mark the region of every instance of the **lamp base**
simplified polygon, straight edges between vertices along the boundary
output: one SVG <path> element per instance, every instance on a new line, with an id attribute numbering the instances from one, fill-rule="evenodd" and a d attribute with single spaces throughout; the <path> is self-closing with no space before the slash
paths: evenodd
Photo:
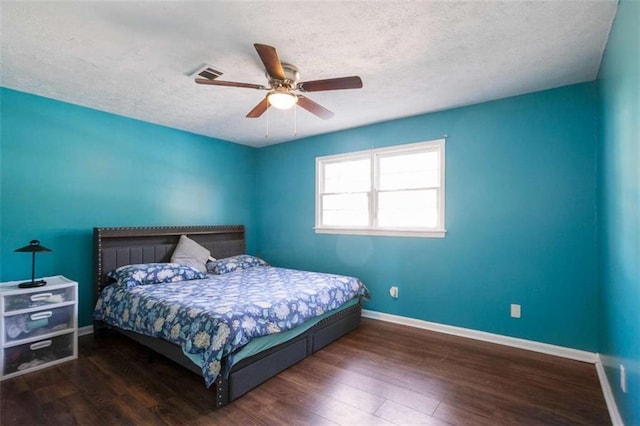
<path id="1" fill-rule="evenodd" d="M 46 285 L 46 281 L 44 280 L 40 280 L 36 281 L 33 281 L 20 283 L 18 286 L 20 288 L 27 288 L 40 287 Z"/>

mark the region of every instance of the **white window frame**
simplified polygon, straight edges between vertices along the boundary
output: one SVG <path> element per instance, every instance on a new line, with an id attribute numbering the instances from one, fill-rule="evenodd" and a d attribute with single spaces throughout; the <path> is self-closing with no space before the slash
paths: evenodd
<path id="1" fill-rule="evenodd" d="M 445 220 L 445 139 L 435 140 L 415 143 L 328 156 L 316 157 L 315 232 L 326 234 L 339 234 L 389 236 L 442 238 L 446 235 Z M 378 163 L 380 157 L 392 154 L 400 154 L 411 151 L 432 152 L 436 151 L 439 155 L 440 186 L 432 188 L 437 190 L 438 213 L 438 224 L 434 227 L 381 228 L 377 224 L 377 205 L 379 182 Z M 368 158 L 371 163 L 371 187 L 369 193 L 369 226 L 360 227 L 344 226 L 323 226 L 321 222 L 322 216 L 322 196 L 324 192 L 324 166 L 329 163 L 361 159 Z"/>

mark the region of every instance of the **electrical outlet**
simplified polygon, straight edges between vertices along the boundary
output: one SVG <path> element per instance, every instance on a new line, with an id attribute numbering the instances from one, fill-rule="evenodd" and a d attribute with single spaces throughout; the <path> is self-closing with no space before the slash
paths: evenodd
<path id="1" fill-rule="evenodd" d="M 514 318 L 521 318 L 521 306 L 518 304 L 511 304 L 511 317 Z"/>
<path id="2" fill-rule="evenodd" d="M 627 384 L 626 371 L 624 365 L 620 364 L 620 384 L 621 390 L 625 393 L 627 393 Z"/>
<path id="3" fill-rule="evenodd" d="M 398 297 L 398 287 L 394 286 L 391 286 L 389 292 L 390 296 L 397 299 Z"/>

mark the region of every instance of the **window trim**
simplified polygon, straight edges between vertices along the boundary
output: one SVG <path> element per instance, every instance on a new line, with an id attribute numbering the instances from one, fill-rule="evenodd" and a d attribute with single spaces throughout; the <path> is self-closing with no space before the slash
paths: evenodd
<path id="1" fill-rule="evenodd" d="M 445 138 L 433 140 L 340 154 L 316 157 L 315 213 L 315 232 L 321 234 L 367 235 L 380 236 L 443 238 L 446 234 L 445 219 Z M 440 154 L 440 184 L 438 188 L 438 211 L 439 225 L 433 228 L 377 228 L 377 201 L 379 189 L 379 181 L 378 166 L 380 157 L 391 153 L 396 154 L 426 149 L 434 150 Z M 369 226 L 363 227 L 321 226 L 320 222 L 322 215 L 321 197 L 324 181 L 324 164 L 340 161 L 352 161 L 360 158 L 368 158 L 371 162 L 371 188 L 369 194 Z"/>

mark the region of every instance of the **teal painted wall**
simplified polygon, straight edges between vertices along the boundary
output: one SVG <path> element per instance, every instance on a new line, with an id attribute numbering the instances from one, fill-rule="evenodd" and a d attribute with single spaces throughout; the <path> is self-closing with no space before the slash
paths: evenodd
<path id="1" fill-rule="evenodd" d="M 257 245 L 255 219 L 255 149 L 192 134 L 6 89 L 0 89 L 2 106 L 1 115 L 0 229 L 2 233 L 0 243 L 0 281 L 23 279 L 30 276 L 30 256 L 12 252 L 35 238 L 54 251 L 37 256 L 37 274 L 41 276 L 62 274 L 79 282 L 79 326 L 91 324 L 92 297 L 92 228 L 97 226 L 193 225 L 212 224 L 246 224 L 248 252 L 252 253 Z"/>
<path id="2" fill-rule="evenodd" d="M 599 351 L 621 415 L 626 425 L 640 425 L 640 1 L 623 0 L 619 3 L 617 13 L 602 63 L 598 82 L 600 94 L 599 193 L 599 203 L 601 278 L 599 337 Z M 619 364 L 624 365 L 627 372 L 628 390 L 626 394 L 620 390 Z"/>
<path id="3" fill-rule="evenodd" d="M 597 84 L 588 83 L 284 143 L 258 150 L 6 89 L 0 89 L 1 114 L 0 165 L 0 280 L 23 279 L 29 272 L 29 258 L 12 251 L 36 237 L 55 251 L 38 257 L 38 275 L 64 274 L 80 282 L 80 325 L 90 325 L 91 299 L 91 230 L 93 226 L 242 223 L 248 226 L 248 252 L 257 252 L 277 265 L 359 275 L 373 292 L 367 309 L 603 353 L 612 383 L 616 383 L 616 363 L 627 362 L 634 393 L 638 386 L 637 318 L 629 307 L 637 306 L 638 284 L 617 269 L 636 265 L 626 257 L 628 247 L 638 247 L 638 203 L 617 190 L 638 195 L 638 120 L 638 98 L 627 95 L 638 87 L 637 46 L 627 40 L 633 26 L 617 17 L 600 78 L 601 103 L 597 101 Z M 315 156 L 440 138 L 447 133 L 447 238 L 439 239 L 322 235 L 313 233 Z M 596 227 L 597 106 L 601 106 L 601 159 L 602 287 L 598 293 L 598 257 Z M 524 316 L 519 320 L 509 318 L 509 303 L 521 303 Z M 628 418 L 632 406 L 630 396 L 616 394 Z M 624 2 L 622 7 L 637 25 L 637 5 Z M 391 284 L 400 286 L 400 299 L 392 300 L 386 292 Z M 602 315 L 598 316 L 598 296 L 602 297 Z M 600 317 L 600 346 L 596 342 Z"/>
<path id="4" fill-rule="evenodd" d="M 263 148 L 258 151 L 258 252 L 275 265 L 356 275 L 371 289 L 372 297 L 366 309 L 591 351 L 597 350 L 597 327 L 596 142 L 597 90 L 593 82 L 319 136 Z M 446 237 L 442 239 L 326 235 L 314 233 L 314 207 L 315 157 L 325 155 L 441 138 L 446 133 Z M 512 319 L 509 315 L 510 303 L 522 304 L 522 319 Z M 398 285 L 400 298 L 393 300 L 387 292 L 391 285 Z"/>

